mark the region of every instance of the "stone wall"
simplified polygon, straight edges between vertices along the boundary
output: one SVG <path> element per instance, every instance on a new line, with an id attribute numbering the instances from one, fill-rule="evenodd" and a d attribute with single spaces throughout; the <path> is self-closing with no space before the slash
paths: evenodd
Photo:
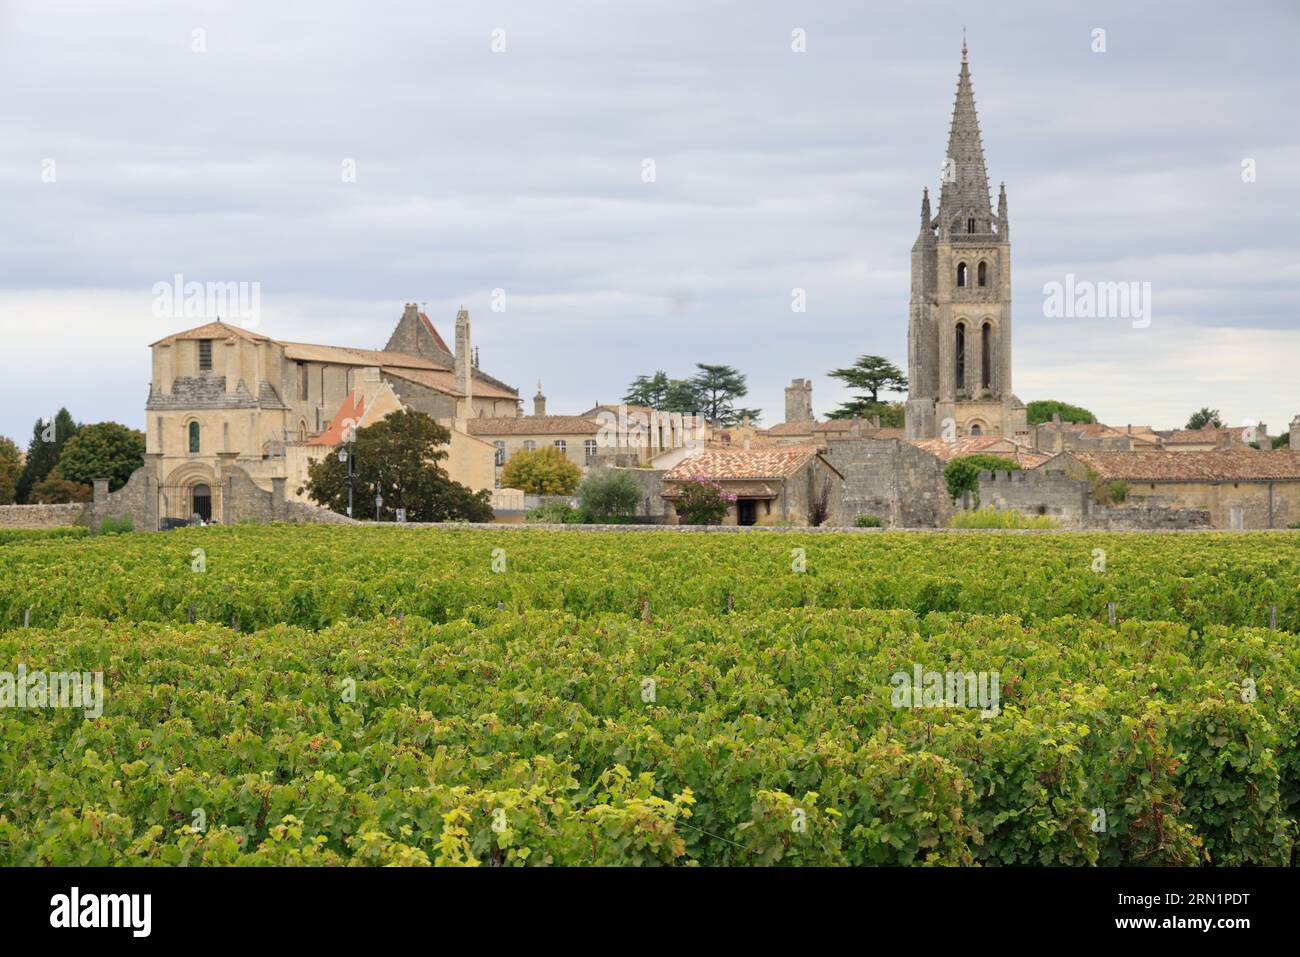
<path id="1" fill-rule="evenodd" d="M 944 464 L 935 456 L 899 439 L 864 438 L 828 441 L 825 457 L 844 477 L 842 500 L 837 521 L 849 527 L 859 515 L 868 514 L 878 516 L 890 527 L 942 527 L 948 524 L 953 508 L 943 475 Z"/>
<path id="2" fill-rule="evenodd" d="M 980 506 L 1014 510 L 1032 516 L 1046 516 L 1056 519 L 1063 528 L 1085 530 L 1174 530 L 1214 528 L 1210 509 L 1175 507 L 1168 498 L 1159 503 L 1145 502 L 1108 506 L 1092 501 L 1090 482 L 1072 479 L 1064 472 L 1037 470 L 981 472 L 979 479 Z"/>
<path id="3" fill-rule="evenodd" d="M 39 505 L 8 505 L 0 506 L 0 528 L 48 528 L 68 526 L 79 524 L 83 517 L 88 513 L 90 506 L 84 503 Z"/>
<path id="4" fill-rule="evenodd" d="M 981 507 L 1015 510 L 1028 515 L 1053 517 L 1064 526 L 1081 527 L 1086 526 L 1089 510 L 1091 486 L 1085 481 L 1071 479 L 1062 472 L 1047 472 L 1042 469 L 989 472 L 984 470 L 979 477 L 979 503 Z"/>

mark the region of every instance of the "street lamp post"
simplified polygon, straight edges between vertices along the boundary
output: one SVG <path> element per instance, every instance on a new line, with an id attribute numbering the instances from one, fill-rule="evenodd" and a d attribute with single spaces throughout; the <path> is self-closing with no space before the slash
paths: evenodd
<path id="1" fill-rule="evenodd" d="M 382 489 L 382 473 L 380 473 L 377 480 L 375 502 L 376 510 L 375 519 L 377 523 L 381 520 L 380 513 L 383 504 Z"/>
<path id="2" fill-rule="evenodd" d="M 353 487 L 355 468 L 355 464 L 354 455 L 351 454 L 348 448 L 341 447 L 338 456 L 340 462 L 346 462 L 348 467 L 347 477 L 348 497 L 347 515 L 349 518 L 353 517 Z"/>

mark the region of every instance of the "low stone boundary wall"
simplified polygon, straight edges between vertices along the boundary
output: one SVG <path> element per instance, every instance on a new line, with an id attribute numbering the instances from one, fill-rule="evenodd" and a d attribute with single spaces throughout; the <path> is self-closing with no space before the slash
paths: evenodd
<path id="1" fill-rule="evenodd" d="M 90 511 L 91 506 L 86 503 L 35 505 L 8 505 L 0 506 L 0 527 L 34 529 L 70 526 L 79 524 Z"/>

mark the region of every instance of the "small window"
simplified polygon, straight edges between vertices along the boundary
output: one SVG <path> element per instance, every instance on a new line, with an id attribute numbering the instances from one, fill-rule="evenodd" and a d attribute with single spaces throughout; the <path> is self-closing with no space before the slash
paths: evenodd
<path id="1" fill-rule="evenodd" d="M 585 440 L 584 444 L 585 464 L 590 464 L 592 460 L 596 457 L 597 451 L 597 444 L 596 440 Z"/>
<path id="2" fill-rule="evenodd" d="M 524 450 L 531 452 L 536 450 L 536 442 L 533 440 L 526 440 L 523 444 Z"/>
<path id="3" fill-rule="evenodd" d="M 506 442 L 499 440 L 494 442 L 495 450 L 495 465 L 499 467 L 504 465 L 506 460 Z"/>
<path id="4" fill-rule="evenodd" d="M 554 447 L 557 448 L 562 455 L 567 455 L 567 444 L 565 440 L 555 440 Z"/>
<path id="5" fill-rule="evenodd" d="M 991 323 L 985 322 L 981 330 L 981 384 L 983 388 L 992 388 L 992 330 Z"/>
<path id="6" fill-rule="evenodd" d="M 967 287 L 967 264 L 964 262 L 959 262 L 957 268 L 957 287 Z"/>
<path id="7" fill-rule="evenodd" d="M 976 229 L 976 221 L 973 217 L 967 219 L 967 233 L 971 234 L 975 233 Z"/>
<path id="8" fill-rule="evenodd" d="M 199 340 L 199 371 L 203 372 L 212 371 L 213 366 L 212 361 L 212 339 Z"/>
<path id="9" fill-rule="evenodd" d="M 964 323 L 958 323 L 955 332 L 955 346 L 954 369 L 955 387 L 960 390 L 965 388 L 965 355 L 966 343 L 965 338 L 966 328 Z"/>
<path id="10" fill-rule="evenodd" d="M 977 424 L 973 424 L 970 428 L 970 435 L 973 437 L 982 435 L 981 427 Z"/>
<path id="11" fill-rule="evenodd" d="M 985 287 L 987 284 L 987 262 L 981 261 L 978 266 L 977 275 L 977 283 L 979 287 Z"/>
<path id="12" fill-rule="evenodd" d="M 188 426 L 188 446 L 190 454 L 198 454 L 201 448 L 200 437 L 200 424 L 196 421 L 191 421 Z"/>

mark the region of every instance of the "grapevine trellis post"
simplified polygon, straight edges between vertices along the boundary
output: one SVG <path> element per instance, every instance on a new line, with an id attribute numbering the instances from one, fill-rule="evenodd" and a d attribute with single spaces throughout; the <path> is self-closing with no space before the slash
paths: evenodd
<path id="1" fill-rule="evenodd" d="M 1108 617 L 1109 623 L 1112 627 L 1116 625 L 1117 618 L 1116 613 L 1116 603 L 1112 601 L 1107 604 Z"/>

